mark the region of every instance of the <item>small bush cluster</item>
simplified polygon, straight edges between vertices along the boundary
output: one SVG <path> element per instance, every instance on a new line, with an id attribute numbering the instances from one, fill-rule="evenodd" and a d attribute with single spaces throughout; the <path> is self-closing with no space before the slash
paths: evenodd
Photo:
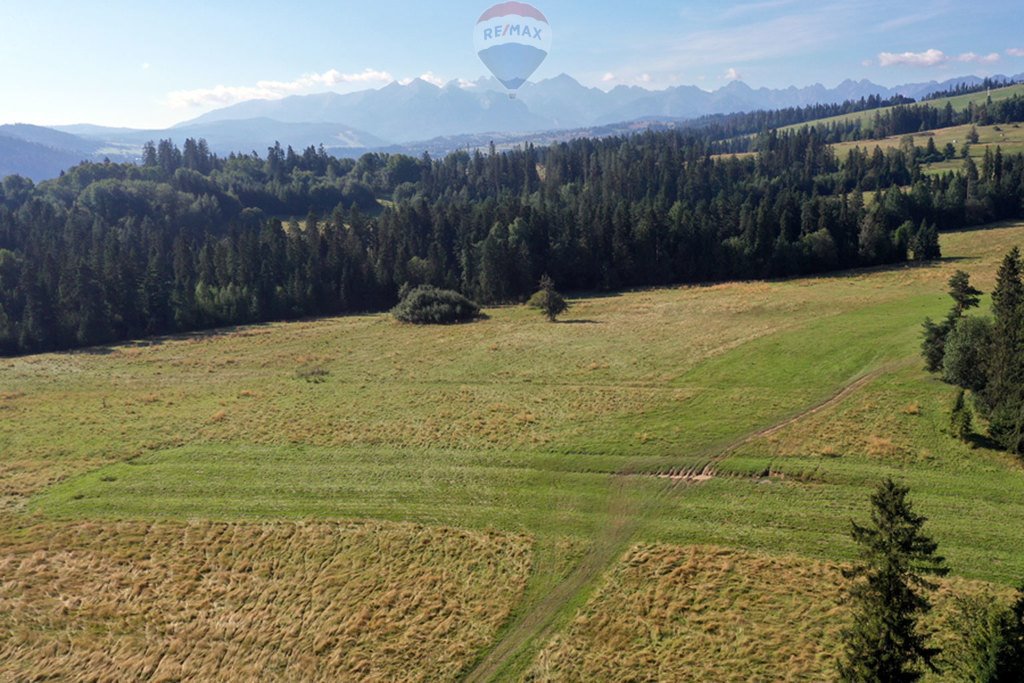
<path id="1" fill-rule="evenodd" d="M 306 365 L 297 369 L 295 374 L 296 378 L 314 384 L 320 384 L 326 382 L 330 375 L 330 371 L 320 366 L 314 366 Z"/>
<path id="2" fill-rule="evenodd" d="M 441 325 L 471 322 L 483 317 L 479 306 L 457 292 L 439 289 L 431 286 L 420 286 L 408 292 L 392 311 L 392 315 L 401 322 L 422 325 Z"/>

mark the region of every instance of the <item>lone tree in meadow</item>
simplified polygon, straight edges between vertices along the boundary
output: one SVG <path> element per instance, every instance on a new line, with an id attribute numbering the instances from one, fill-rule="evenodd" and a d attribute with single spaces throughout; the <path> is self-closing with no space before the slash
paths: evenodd
<path id="1" fill-rule="evenodd" d="M 555 283 L 548 275 L 544 275 L 540 281 L 540 290 L 529 300 L 529 305 L 542 311 L 551 322 L 555 322 L 558 316 L 564 313 L 568 310 L 569 306 L 562 296 L 555 289 Z"/>
<path id="2" fill-rule="evenodd" d="M 860 562 L 843 574 L 853 581 L 850 596 L 855 612 L 855 626 L 844 632 L 845 654 L 839 665 L 840 679 L 850 683 L 890 683 L 919 681 L 925 668 L 937 673 L 935 660 L 942 650 L 928 646 L 926 636 L 918 630 L 918 617 L 930 611 L 931 605 L 925 594 L 937 587 L 925 579 L 926 575 L 943 576 L 948 573 L 942 557 L 936 555 L 937 544 L 921 532 L 926 518 L 914 513 L 908 497 L 909 490 L 887 479 L 872 496 L 871 523 L 865 527 L 852 522 L 852 537 L 860 548 Z"/>

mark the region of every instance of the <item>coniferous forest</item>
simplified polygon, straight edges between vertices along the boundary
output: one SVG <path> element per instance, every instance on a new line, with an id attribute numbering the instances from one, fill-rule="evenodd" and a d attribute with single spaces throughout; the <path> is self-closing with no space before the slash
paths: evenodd
<path id="1" fill-rule="evenodd" d="M 925 150 L 852 151 L 840 161 L 829 145 L 829 131 L 809 129 L 757 135 L 758 154 L 743 158 L 722 157 L 716 130 L 651 132 L 625 138 L 589 139 L 501 153 L 459 152 L 438 160 L 372 153 L 356 161 L 336 159 L 313 147 L 301 153 L 275 146 L 265 154 L 213 156 L 203 141 L 188 140 L 181 150 L 168 141 L 146 146 L 142 164 L 83 164 L 39 186 L 15 175 L 0 183 L 0 353 L 13 354 L 88 346 L 139 337 L 274 320 L 387 309 L 395 304 L 402 286 L 431 285 L 456 290 L 482 304 L 523 301 L 546 273 L 565 291 L 602 291 L 634 287 L 788 276 L 938 257 L 937 231 L 1024 215 L 1024 157 L 995 152 L 979 166 L 969 158 L 960 172 L 928 177 L 919 168 Z"/>

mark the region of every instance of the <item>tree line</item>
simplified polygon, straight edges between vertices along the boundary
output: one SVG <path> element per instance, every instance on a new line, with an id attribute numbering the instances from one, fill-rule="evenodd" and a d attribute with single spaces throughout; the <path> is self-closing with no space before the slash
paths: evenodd
<path id="1" fill-rule="evenodd" d="M 1003 88 L 1019 84 L 1018 80 L 986 77 L 979 83 L 972 85 L 967 83 L 963 83 L 947 89 L 933 92 L 922 98 L 922 101 L 926 101 L 954 97 L 988 91 L 995 89 Z"/>
<path id="2" fill-rule="evenodd" d="M 454 153 L 441 159 L 370 153 L 357 161 L 336 159 L 313 147 L 298 153 L 275 144 L 266 154 L 212 155 L 203 141 L 188 141 L 181 151 L 168 141 L 147 145 L 142 164 L 83 164 L 39 186 L 15 175 L 0 182 L 0 352 L 9 354 L 71 348 L 149 335 L 317 315 L 386 310 L 397 304 L 400 288 L 427 285 L 457 291 L 483 304 L 526 300 L 545 273 L 566 290 L 604 291 L 630 287 L 800 275 L 938 256 L 937 230 L 1020 216 L 1024 184 L 1024 157 L 998 154 L 980 168 L 968 159 L 962 172 L 925 176 L 918 155 L 899 149 L 851 152 L 842 164 L 820 130 L 806 129 L 761 135 L 759 154 L 746 158 L 715 158 L 715 141 L 700 131 L 669 131 L 495 152 Z"/>
<path id="3" fill-rule="evenodd" d="M 922 353 L 929 371 L 941 374 L 944 380 L 961 388 L 951 419 L 952 430 L 960 439 L 970 439 L 973 435 L 973 419 L 971 403 L 988 425 L 988 434 L 997 446 L 1017 455 L 1024 455 L 1024 274 L 1024 263 L 1019 249 L 1014 248 L 1004 259 L 998 271 L 996 287 L 992 294 L 992 316 L 967 315 L 969 311 L 979 307 L 982 293 L 971 285 L 969 276 L 960 270 L 949 282 L 949 292 L 954 304 L 946 318 L 939 322 L 925 320 Z M 963 392 L 970 392 L 973 401 L 968 403 Z"/>
<path id="4" fill-rule="evenodd" d="M 725 114 L 716 114 L 706 115 L 683 123 L 685 128 L 707 131 L 713 139 L 719 141 L 828 118 L 901 105 L 913 104 L 915 100 L 899 95 L 884 99 L 879 95 L 871 95 L 857 100 L 848 100 L 841 103 L 827 104 L 813 104 L 800 107 L 791 107 L 775 110 L 763 110 Z"/>
<path id="5" fill-rule="evenodd" d="M 876 110 L 873 116 L 813 125 L 832 143 L 881 139 L 943 128 L 966 125 L 976 125 L 987 126 L 1001 124 L 1013 124 L 1024 120 L 1024 96 L 1017 95 L 996 102 L 990 97 L 982 104 L 969 103 L 965 110 L 956 110 L 949 101 L 941 107 L 926 103 L 895 106 L 886 110 Z"/>

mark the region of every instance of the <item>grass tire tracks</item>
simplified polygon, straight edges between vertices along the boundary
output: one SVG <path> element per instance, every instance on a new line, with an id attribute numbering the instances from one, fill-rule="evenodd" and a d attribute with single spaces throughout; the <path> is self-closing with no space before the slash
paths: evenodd
<path id="1" fill-rule="evenodd" d="M 530 642 L 543 642 L 552 636 L 561 612 L 584 590 L 593 585 L 607 568 L 621 555 L 641 523 L 643 509 L 630 504 L 630 499 L 623 489 L 638 475 L 627 468 L 612 476 L 613 488 L 609 505 L 609 522 L 588 552 L 568 577 L 521 615 L 504 633 L 500 639 L 463 679 L 464 683 L 481 683 L 509 678 L 507 668 Z M 793 424 L 838 404 L 882 375 L 910 361 L 889 363 L 858 376 L 822 400 L 769 426 L 752 431 L 725 444 L 709 449 L 697 457 L 709 457 L 706 464 L 675 475 L 655 475 L 672 482 L 656 496 L 647 500 L 647 506 L 666 496 L 680 494 L 690 487 L 713 478 L 716 473 L 716 466 L 741 447 L 755 440 L 773 435 Z"/>
<path id="2" fill-rule="evenodd" d="M 885 373 L 893 371 L 913 361 L 906 361 L 889 363 L 860 375 L 824 399 L 770 426 L 750 432 L 724 445 L 709 449 L 695 457 L 700 458 L 708 457 L 707 461 L 695 467 L 681 468 L 654 474 L 659 478 L 677 482 L 696 483 L 707 481 L 717 476 L 716 466 L 720 464 L 729 456 L 744 446 L 756 440 L 769 437 L 800 421 L 837 405 L 853 394 Z"/>
<path id="3" fill-rule="evenodd" d="M 552 635 L 561 612 L 583 591 L 592 586 L 607 568 L 622 554 L 639 525 L 642 518 L 632 504 L 631 498 L 624 490 L 629 484 L 629 477 L 614 475 L 612 481 L 609 508 L 609 521 L 584 557 L 568 576 L 523 613 L 486 655 L 463 679 L 466 683 L 478 683 L 504 677 L 506 667 L 532 642 L 544 642 Z"/>

